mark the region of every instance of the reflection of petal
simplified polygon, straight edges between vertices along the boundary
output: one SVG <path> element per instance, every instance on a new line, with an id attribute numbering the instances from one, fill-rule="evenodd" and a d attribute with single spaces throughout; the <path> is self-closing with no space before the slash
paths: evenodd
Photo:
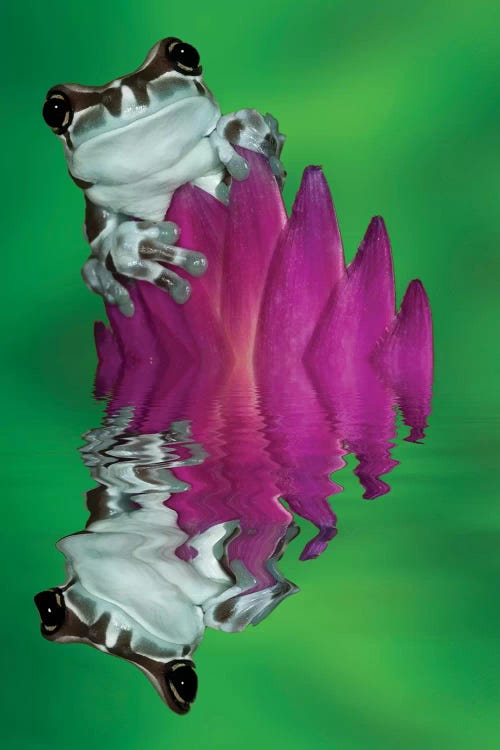
<path id="1" fill-rule="evenodd" d="M 271 261 L 260 312 L 257 348 L 257 360 L 264 369 L 275 366 L 287 367 L 289 362 L 293 367 L 301 358 L 318 319 L 332 290 L 345 273 L 341 240 L 329 189 L 320 167 L 308 167 L 305 171 L 291 214 Z"/>
<path id="2" fill-rule="evenodd" d="M 323 405 L 329 416 L 332 431 L 344 448 L 344 453 L 353 453 L 359 462 L 354 472 L 365 490 L 363 498 L 372 499 L 388 492 L 391 487 L 379 477 L 389 472 L 398 462 L 391 458 L 391 451 L 395 434 L 395 398 L 392 390 L 383 383 L 370 363 L 365 360 L 358 360 L 355 365 L 345 369 L 341 361 L 328 370 L 322 369 L 313 371 L 313 378 Z"/>
<path id="3" fill-rule="evenodd" d="M 380 343 L 375 353 L 374 360 L 382 373 L 394 387 L 404 421 L 411 429 L 410 435 L 405 439 L 413 443 L 424 437 L 424 429 L 427 425 L 426 420 L 430 410 L 433 370 L 433 350 L 431 310 L 425 290 L 419 280 L 414 280 L 409 285 L 402 302 L 401 307 L 390 329 Z"/>
<path id="4" fill-rule="evenodd" d="M 267 440 L 267 449 L 277 466 L 276 483 L 281 496 L 293 512 L 313 523 L 319 530 L 318 535 L 307 544 L 300 559 L 308 559 L 319 555 L 336 533 L 336 518 L 327 498 L 343 489 L 329 479 L 330 474 L 345 464 L 342 458 L 343 451 L 337 439 L 332 434 L 324 411 L 303 365 L 299 362 L 286 369 L 286 377 L 276 369 L 260 369 L 259 390 L 261 409 L 265 422 L 265 433 Z"/>
<path id="5" fill-rule="evenodd" d="M 119 373 L 122 361 L 120 350 L 115 337 L 111 329 L 107 328 L 102 322 L 96 322 L 94 328 L 94 334 L 96 349 L 98 357 L 98 367 L 96 373 L 94 390 L 97 398 L 102 398 L 111 394 Z"/>

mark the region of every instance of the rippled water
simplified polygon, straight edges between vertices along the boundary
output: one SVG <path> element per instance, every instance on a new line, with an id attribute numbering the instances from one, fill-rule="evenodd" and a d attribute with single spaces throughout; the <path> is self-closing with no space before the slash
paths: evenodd
<path id="1" fill-rule="evenodd" d="M 19 403 L 15 425 L 36 449 L 33 456 L 20 449 L 13 456 L 16 508 L 7 535 L 5 566 L 19 569 L 10 611 L 28 654 L 7 653 L 14 694 L 35 695 L 30 713 L 33 731 L 25 729 L 18 699 L 13 701 L 12 743 L 15 747 L 107 745 L 132 748 L 164 745 L 377 748 L 490 747 L 498 695 L 494 655 L 497 572 L 494 471 L 497 455 L 492 438 L 496 423 L 442 390 L 432 395 L 432 337 L 428 301 L 420 281 L 412 281 L 395 316 L 394 285 L 388 237 L 381 219 L 372 220 L 356 257 L 335 287 L 314 261 L 315 284 L 305 284 L 300 263 L 289 263 L 284 250 L 308 254 L 296 231 L 308 216 L 300 199 L 278 246 L 269 278 L 281 271 L 296 277 L 284 311 L 279 309 L 281 284 L 268 289 L 259 313 L 263 267 L 252 263 L 247 300 L 242 304 L 240 284 L 229 285 L 230 296 L 201 293 L 181 312 L 157 289 L 132 288 L 137 313 L 128 321 L 109 308 L 110 328 L 96 326 L 99 365 L 94 384 L 98 403 L 55 410 L 68 389 L 58 392 L 49 412 Z M 239 230 L 240 271 L 252 236 L 254 200 L 245 200 Z M 300 193 L 317 212 L 314 187 L 321 174 L 311 170 Z M 319 288 L 329 300 L 316 325 L 309 311 Z M 40 637 L 31 598 L 36 591 L 44 639 Z M 208 224 L 194 211 L 198 231 L 204 234 Z"/>
<path id="2" fill-rule="evenodd" d="M 19 653 L 6 653 L 8 674 L 15 689 L 28 681 L 36 741 L 15 739 L 27 736 L 16 703 L 12 746 L 44 747 L 72 736 L 77 747 L 86 746 L 96 734 L 100 743 L 130 748 L 141 747 L 146 733 L 154 746 L 165 743 L 231 746 L 242 731 L 248 741 L 302 748 L 312 743 L 321 747 L 470 747 L 482 736 L 484 748 L 495 733 L 496 669 L 495 533 L 491 474 L 496 460 L 490 437 L 499 425 L 495 419 L 464 418 L 449 410 L 446 393 L 437 397 L 424 438 L 420 421 L 418 443 L 405 440 L 415 429 L 388 398 L 378 410 L 356 398 L 335 413 L 313 388 L 307 411 L 284 393 L 277 404 L 262 392 L 211 388 L 213 397 L 180 379 L 175 397 L 146 387 L 127 399 L 124 391 L 101 404 L 101 424 L 91 404 L 65 421 L 41 424 L 36 415 L 24 413 L 25 421 L 39 432 L 39 450 L 16 476 L 19 497 L 36 497 L 19 528 L 31 529 L 29 537 L 7 536 L 4 550 L 18 570 L 19 590 L 12 593 L 23 616 L 17 625 L 37 662 L 19 670 Z M 46 643 L 37 633 L 37 616 L 29 599 L 34 592 L 64 583 L 63 556 L 52 547 L 59 537 L 66 537 L 60 548 L 87 589 L 72 604 L 85 618 L 89 597 L 98 597 L 102 612 L 131 620 L 144 649 L 174 644 L 201 644 L 193 655 L 199 679 L 199 694 L 187 719 L 175 715 L 159 701 L 151 684 L 131 665 L 85 647 Z M 170 602 L 162 622 L 152 581 L 163 578 Z M 116 629 L 96 628 L 91 637 L 117 644 Z M 95 421 L 86 430 L 78 461 L 76 451 L 84 420 Z M 319 535 L 323 547 L 336 528 L 339 532 L 322 551 L 310 544 Z M 316 559 L 301 561 L 305 551 L 321 552 Z M 307 502 L 300 504 L 298 488 L 306 488 Z M 277 501 L 289 489 L 287 504 Z M 85 488 L 87 513 L 80 495 Z M 95 534 L 77 534 L 86 527 Z M 88 550 L 87 539 L 98 539 Z"/>

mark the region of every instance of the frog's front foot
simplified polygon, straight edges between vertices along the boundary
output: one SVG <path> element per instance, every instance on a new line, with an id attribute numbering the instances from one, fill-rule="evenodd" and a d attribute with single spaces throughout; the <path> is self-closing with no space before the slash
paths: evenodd
<path id="1" fill-rule="evenodd" d="M 134 279 L 148 281 L 168 292 L 177 303 L 184 304 L 188 299 L 192 290 L 189 282 L 163 264 L 173 265 L 182 268 L 193 277 L 198 277 L 205 273 L 207 266 L 207 259 L 202 253 L 174 246 L 180 234 L 178 227 L 172 222 L 131 221 L 121 222 L 101 240 L 97 253 L 89 258 L 82 270 L 84 281 L 91 290 L 103 296 L 108 303 L 116 304 L 122 313 L 128 316 L 133 315 L 134 307 L 128 291 L 115 277 L 115 273 Z"/>
<path id="2" fill-rule="evenodd" d="M 280 159 L 281 152 L 285 141 L 285 136 L 279 132 L 279 126 L 277 120 L 269 114 L 261 115 L 257 110 L 246 109 L 220 117 L 215 130 L 211 135 L 212 142 L 218 153 L 219 158 L 233 178 L 239 181 L 247 178 L 249 168 L 246 160 L 233 148 L 236 145 L 264 155 L 268 160 L 272 171 L 282 188 L 286 174 Z"/>

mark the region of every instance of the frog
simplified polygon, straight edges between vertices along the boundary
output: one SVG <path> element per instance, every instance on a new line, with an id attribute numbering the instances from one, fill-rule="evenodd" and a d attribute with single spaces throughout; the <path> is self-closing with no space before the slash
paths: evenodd
<path id="1" fill-rule="evenodd" d="M 139 433 L 131 429 L 134 419 L 134 407 L 126 406 L 106 418 L 104 424 L 84 434 L 85 445 L 79 451 L 97 486 L 87 492 L 88 519 L 84 529 L 64 537 L 55 545 L 65 558 L 65 581 L 35 594 L 34 601 L 40 617 L 40 633 L 48 641 L 61 644 L 76 643 L 90 645 L 103 653 L 123 659 L 135 666 L 145 675 L 165 705 L 177 714 L 186 715 L 197 698 L 198 680 L 194 655 L 208 628 L 235 633 L 266 618 L 282 600 L 299 590 L 279 572 L 277 563 L 295 532 L 293 525 L 278 532 L 276 551 L 263 561 L 272 578 L 260 585 L 241 559 L 230 560 L 229 545 L 243 531 L 240 519 L 215 517 L 207 528 L 200 526 L 196 533 L 190 533 L 180 524 L 178 512 L 167 503 L 171 497 L 185 495 L 190 489 L 189 483 L 176 476 L 176 469 L 201 466 L 209 455 L 192 434 L 190 422 L 184 419 L 175 420 L 159 433 Z"/>
<path id="2" fill-rule="evenodd" d="M 99 86 L 57 84 L 48 90 L 43 107 L 43 119 L 62 142 L 69 175 L 85 196 L 84 236 L 92 252 L 82 268 L 82 277 L 87 287 L 130 318 L 134 313 L 134 306 L 127 287 L 132 279 L 146 281 L 167 292 L 176 303 L 185 304 L 191 293 L 191 283 L 174 269 L 182 269 L 190 278 L 198 278 L 206 272 L 209 262 L 201 250 L 187 249 L 179 245 L 180 229 L 174 222 L 164 220 L 175 190 L 186 184 L 194 185 L 224 203 L 228 203 L 232 180 L 245 180 L 250 172 L 248 162 L 236 147 L 256 152 L 265 156 L 279 184 L 283 184 L 285 174 L 280 158 L 285 139 L 275 118 L 268 113 L 261 115 L 256 109 L 244 109 L 223 115 L 216 99 L 204 81 L 199 52 L 194 46 L 176 37 L 167 37 L 155 43 L 137 70 Z"/>

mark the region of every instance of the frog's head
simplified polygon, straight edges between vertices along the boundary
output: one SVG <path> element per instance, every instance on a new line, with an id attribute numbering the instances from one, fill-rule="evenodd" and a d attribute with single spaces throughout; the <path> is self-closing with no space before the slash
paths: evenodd
<path id="1" fill-rule="evenodd" d="M 131 662 L 144 672 L 164 702 L 174 711 L 179 714 L 187 713 L 196 697 L 197 687 L 197 679 L 194 662 L 189 658 L 171 656 L 163 658 L 157 653 L 147 655 L 148 645 L 145 641 L 135 650 L 132 643 L 132 633 L 126 626 L 123 630 L 118 627 L 119 636 L 116 635 L 118 622 L 111 612 L 104 613 L 94 622 L 88 622 L 89 608 L 85 611 L 81 596 L 72 596 L 71 585 L 65 587 L 48 589 L 37 594 L 34 598 L 41 620 L 41 633 L 46 640 L 62 643 L 83 643 L 91 645 L 103 652 L 122 657 Z"/>
<path id="2" fill-rule="evenodd" d="M 70 173 L 77 179 L 94 183 L 111 183 L 127 181 L 132 164 L 137 178 L 158 168 L 158 150 L 155 145 L 167 144 L 173 162 L 178 159 L 186 145 L 210 131 L 221 113 L 209 89 L 203 84 L 199 53 L 194 47 L 174 37 L 169 37 L 160 41 L 151 49 L 143 63 L 136 71 L 101 86 L 84 86 L 76 84 L 62 84 L 54 86 L 48 91 L 43 108 L 44 121 L 63 142 Z"/>

